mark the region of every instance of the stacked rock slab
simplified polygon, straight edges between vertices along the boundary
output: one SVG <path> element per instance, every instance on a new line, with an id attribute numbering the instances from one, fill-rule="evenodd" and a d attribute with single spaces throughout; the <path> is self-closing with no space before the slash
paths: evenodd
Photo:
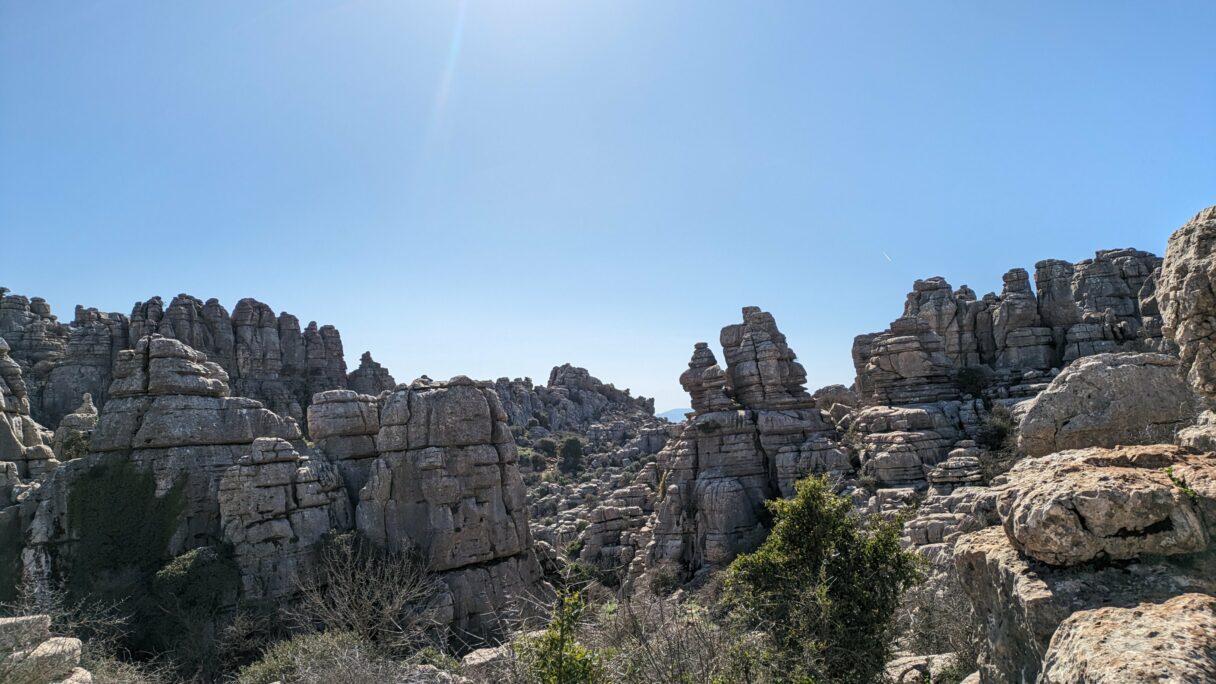
<path id="1" fill-rule="evenodd" d="M 1035 681 L 1045 667 L 1058 673 L 1046 681 L 1118 682 L 1095 665 L 1119 660 L 1120 641 L 1088 641 L 1093 650 L 1084 656 L 1096 666 L 1081 679 L 1063 681 L 1058 674 L 1079 666 L 1066 652 L 1094 635 L 1086 635 L 1087 612 L 1110 607 L 1125 610 L 1130 623 L 1141 618 L 1145 604 L 1153 604 L 1162 622 L 1191 623 L 1204 619 L 1191 602 L 1170 602 L 1183 594 L 1216 592 L 1216 556 L 1210 547 L 1216 528 L 1216 468 L 1209 455 L 1196 455 L 1170 444 L 1076 450 L 1020 461 L 1008 474 L 1006 483 L 992 489 L 1001 525 L 963 536 L 953 549 L 958 576 L 985 631 L 988 649 L 981 659 L 981 682 Z M 1167 648 L 1153 653 L 1140 653 L 1166 681 L 1192 681 L 1169 678 L 1190 666 L 1174 659 Z M 1216 647 L 1216 635 L 1202 634 L 1202 647 L 1209 655 Z M 1059 635 L 1057 631 L 1071 614 L 1075 623 Z"/>
<path id="2" fill-rule="evenodd" d="M 141 337 L 134 349 L 121 351 L 114 367 L 108 403 L 102 408 L 89 443 L 90 455 L 63 463 L 37 492 L 36 512 L 26 535 L 28 545 L 23 553 L 25 578 L 39 583 L 71 573 L 75 545 L 94 531 L 89 526 L 100 521 L 72 519 L 73 497 L 86 496 L 90 487 L 81 482 L 105 482 L 116 473 L 131 472 L 136 477 L 150 476 L 156 485 L 150 497 L 175 504 L 169 532 L 150 553 L 167 559 L 192 548 L 213 545 L 221 539 L 219 483 L 225 471 L 250 452 L 252 443 L 260 437 L 300 440 L 297 423 L 268 410 L 254 400 L 229 396 L 226 374 L 220 366 L 179 341 L 158 336 Z"/>
<path id="3" fill-rule="evenodd" d="M 91 672 L 79 667 L 82 651 L 82 642 L 77 638 L 51 636 L 51 618 L 48 614 L 27 616 L 0 618 L 0 679 L 13 682 L 45 682 L 49 684 L 90 684 L 94 681 Z"/>
<path id="4" fill-rule="evenodd" d="M 232 546 L 241 577 L 242 596 L 247 600 L 280 599 L 291 596 L 313 579 L 318 549 L 331 532 L 352 529 L 353 513 L 340 476 L 328 463 L 301 456 L 289 442 L 276 438 L 259 438 L 254 441 L 250 451 L 223 474 L 219 487 L 219 507 L 224 540 Z"/>
<path id="5" fill-rule="evenodd" d="M 1209 397 L 1216 396 L 1216 345 L 1212 341 L 1216 331 L 1216 205 L 1203 210 L 1171 236 L 1162 270 L 1157 282 L 1156 296 L 1162 315 L 1165 335 L 1172 337 L 1179 347 L 1182 369 L 1191 385 L 1199 392 Z"/>
<path id="6" fill-rule="evenodd" d="M 78 307 L 71 325 L 59 323 L 44 300 L 11 294 L 0 299 L 0 336 L 9 340 L 13 358 L 24 368 L 29 388 L 31 414 L 43 424 L 55 427 L 61 418 L 74 410 L 87 392 L 99 408 L 107 402 L 112 368 L 122 350 L 132 348 L 141 338 L 154 334 L 179 340 L 219 365 L 228 375 L 232 394 L 256 399 L 280 414 L 301 420 L 313 393 L 346 387 L 348 383 L 340 336 L 335 328 L 311 323 L 302 330 L 298 319 L 288 313 L 276 314 L 266 305 L 249 298 L 240 301 L 231 316 L 215 299 L 204 301 L 184 294 L 176 296 L 167 308 L 159 297 L 135 304 L 130 316 Z"/>
<path id="7" fill-rule="evenodd" d="M 314 440 L 320 456 L 338 467 L 353 506 L 358 501 L 358 492 L 368 480 L 370 470 L 379 452 L 375 441 L 380 429 L 380 401 L 375 397 L 357 393 L 351 390 L 331 390 L 314 396 L 308 410 L 308 421 L 310 436 Z"/>
<path id="8" fill-rule="evenodd" d="M 768 533 L 765 501 L 793 493 L 793 481 L 812 473 L 851 474 L 853 469 L 847 451 L 836 442 L 835 428 L 803 388 L 806 375 L 771 315 L 754 307 L 743 308 L 744 323 L 724 327 L 720 339 L 728 366 L 722 370 L 706 343 L 698 343 L 681 383 L 691 397 L 693 409 L 690 419 L 659 454 L 660 489 L 654 515 L 645 530 L 651 539 L 630 572 L 635 576 L 644 571 L 673 572 L 684 581 L 700 572 L 729 563 L 738 554 L 756 549 Z"/>
<path id="9" fill-rule="evenodd" d="M 73 412 L 63 417 L 55 431 L 52 441 L 52 448 L 59 461 L 70 460 L 87 454 L 92 433 L 96 426 L 98 419 L 98 412 L 92 400 L 92 396 L 86 392 L 83 397 L 82 404 Z"/>
<path id="10" fill-rule="evenodd" d="M 631 396 L 629 390 L 622 390 L 591 375 L 587 369 L 565 364 L 551 369 L 547 385 L 535 386 L 530 378 L 499 378 L 493 386 L 507 415 L 509 426 L 531 428 L 530 437 L 536 439 L 556 433 L 569 432 L 585 435 L 592 424 L 609 417 L 654 417 L 654 399 Z"/>
<path id="11" fill-rule="evenodd" d="M 28 394 L 21 367 L 8 356 L 9 348 L 4 338 L 0 338 L 0 463 L 11 463 L 15 475 L 23 479 L 34 479 L 54 469 L 58 464 L 50 445 L 50 435 L 30 417 Z M 8 501 L 0 501 L 0 507 L 7 505 Z"/>
<path id="12" fill-rule="evenodd" d="M 967 376 L 981 380 L 990 399 L 1028 397 L 1042 388 L 1041 375 L 1083 356 L 1116 351 L 1160 351 L 1169 347 L 1161 342 L 1157 281 L 1153 274 L 1162 261 L 1150 253 L 1129 249 L 1098 251 L 1093 259 L 1074 264 L 1056 259 L 1038 262 L 1033 276 L 1037 292 L 1032 289 L 1030 273 L 1020 268 L 1005 273 L 1003 292 L 978 299 L 966 285 L 955 291 L 941 276 L 915 282 L 902 315 L 886 332 L 859 336 L 854 342 L 854 362 L 858 375 L 857 388 L 868 404 L 901 405 L 950 400 L 975 390 Z"/>
<path id="13" fill-rule="evenodd" d="M 366 538 L 391 550 L 414 549 L 427 559 L 451 592 L 452 626 L 457 634 L 479 639 L 502 630 L 505 611 L 525 605 L 530 597 L 545 596 L 549 591 L 531 547 L 524 485 L 516 463 L 516 450 L 507 422 L 507 416 L 494 389 L 459 375 L 446 383 L 421 380 L 395 390 L 383 400 L 376 443 L 379 454 L 371 466 L 368 481 L 360 492 L 356 512 L 357 528 Z"/>

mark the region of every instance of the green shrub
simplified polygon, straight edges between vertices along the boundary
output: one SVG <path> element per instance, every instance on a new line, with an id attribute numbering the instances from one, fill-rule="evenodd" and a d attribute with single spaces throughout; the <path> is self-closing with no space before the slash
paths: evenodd
<path id="1" fill-rule="evenodd" d="M 984 390 L 988 387 L 989 381 L 988 373 L 985 368 L 973 367 L 967 367 L 957 371 L 954 376 L 954 383 L 961 393 L 965 395 L 970 395 L 977 398 L 982 397 Z"/>
<path id="2" fill-rule="evenodd" d="M 548 627 L 538 636 L 526 637 L 515 645 L 516 654 L 529 670 L 533 680 L 539 684 L 597 684 L 607 681 L 602 655 L 577 642 L 576 636 L 580 620 L 586 608 L 586 602 L 580 593 L 571 592 L 559 597 Z"/>
<path id="3" fill-rule="evenodd" d="M 887 521 L 877 517 L 861 519 L 854 513 L 851 500 L 833 494 L 826 477 L 812 477 L 797 482 L 795 498 L 767 503 L 776 520 L 771 534 L 756 552 L 738 557 L 727 570 L 724 599 L 732 615 L 745 629 L 762 631 L 772 639 L 773 656 L 792 681 L 849 684 L 870 682 L 880 674 L 890 652 L 893 618 L 904 590 L 920 578 L 917 555 L 899 548 L 901 520 Z"/>
<path id="4" fill-rule="evenodd" d="M 184 506 L 184 482 L 177 482 L 165 495 L 157 496 L 155 478 L 151 472 L 140 469 L 126 459 L 101 459 L 74 482 L 69 494 L 67 522 L 71 529 L 69 536 L 76 539 L 66 580 L 69 593 L 79 598 L 90 596 L 104 600 L 129 598 L 133 593 L 142 593 L 164 560 L 169 541 L 179 524 Z"/>
<path id="5" fill-rule="evenodd" d="M 70 430 L 67 433 L 61 447 L 60 461 L 64 461 L 76 459 L 88 455 L 90 440 L 84 433 L 77 430 Z"/>
<path id="6" fill-rule="evenodd" d="M 229 551 L 203 547 L 186 552 L 164 565 L 152 578 L 149 607 L 143 611 L 142 623 L 149 627 L 150 642 L 157 650 L 169 653 L 178 670 L 185 675 L 192 675 L 204 680 L 213 680 L 222 675 L 225 663 L 223 638 L 224 626 L 232 616 L 232 607 L 236 605 L 240 579 L 238 569 Z"/>
<path id="7" fill-rule="evenodd" d="M 556 457 L 558 446 L 555 440 L 549 437 L 545 437 L 537 441 L 535 445 L 536 450 L 543 453 L 551 458 Z"/>
<path id="8" fill-rule="evenodd" d="M 23 533 L 21 521 L 17 508 L 13 507 L 5 511 L 0 511 L 0 602 L 8 602 L 16 599 L 22 572 L 22 564 L 21 553 L 23 545 Z"/>
<path id="9" fill-rule="evenodd" d="M 574 474 L 580 471 L 582 468 L 583 446 L 582 441 L 575 437 L 568 437 L 563 443 L 561 449 L 561 459 L 559 465 L 560 470 L 568 474 Z"/>
<path id="10" fill-rule="evenodd" d="M 374 647 L 348 632 L 321 632 L 303 634 L 275 643 L 264 652 L 260 660 L 240 670 L 236 681 L 240 684 L 269 684 L 280 681 L 295 684 L 307 684 L 327 682 L 340 682 L 407 681 L 408 664 L 391 661 L 379 654 Z"/>

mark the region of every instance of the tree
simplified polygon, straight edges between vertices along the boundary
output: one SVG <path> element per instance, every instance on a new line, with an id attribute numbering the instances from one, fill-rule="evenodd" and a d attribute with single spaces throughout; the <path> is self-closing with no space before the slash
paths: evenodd
<path id="1" fill-rule="evenodd" d="M 533 680 L 542 684 L 597 684 L 605 681 L 603 661 L 600 654 L 580 644 L 576 639 L 579 623 L 586 608 L 585 600 L 579 592 L 569 592 L 559 596 L 547 629 L 538 635 L 525 638 L 517 646 L 516 653 L 531 671 Z"/>
<path id="2" fill-rule="evenodd" d="M 536 450 L 545 454 L 550 457 L 555 457 L 557 453 L 557 444 L 554 439 L 546 437 L 538 440 L 535 446 Z"/>
<path id="3" fill-rule="evenodd" d="M 563 442 L 561 449 L 561 460 L 559 465 L 559 469 L 566 474 L 574 474 L 578 472 L 582 469 L 582 464 L 583 448 L 582 443 L 578 438 L 570 437 Z"/>
<path id="4" fill-rule="evenodd" d="M 744 628 L 766 632 L 775 646 L 773 654 L 792 681 L 846 684 L 860 684 L 874 680 L 888 659 L 895 615 L 903 592 L 920 578 L 919 559 L 914 553 L 899 548 L 900 521 L 858 517 L 849 499 L 834 495 L 825 477 L 813 477 L 797 482 L 795 498 L 767 503 L 776 520 L 771 534 L 756 552 L 739 556 L 727 570 L 725 585 L 727 607 Z"/>

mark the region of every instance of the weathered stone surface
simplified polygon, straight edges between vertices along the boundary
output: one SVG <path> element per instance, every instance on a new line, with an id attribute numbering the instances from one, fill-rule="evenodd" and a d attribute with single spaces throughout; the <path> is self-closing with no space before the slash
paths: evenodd
<path id="1" fill-rule="evenodd" d="M 328 463 L 303 458 L 288 441 L 275 438 L 258 438 L 252 443 L 251 451 L 223 473 L 218 490 L 220 518 L 224 541 L 231 545 L 241 574 L 242 595 L 250 600 L 293 596 L 309 579 L 321 543 L 329 532 L 350 530 L 353 526 L 353 513 L 340 476 Z"/>
<path id="2" fill-rule="evenodd" d="M 1195 424 L 1178 431 L 1175 441 L 1180 445 L 1202 452 L 1216 452 L 1216 412 L 1210 411 L 1204 411 L 1197 419 Z"/>
<path id="3" fill-rule="evenodd" d="M 1203 594 L 1187 593 L 1159 603 L 1145 602 L 1133 607 L 1107 607 L 1077 612 L 1068 617 L 1055 632 L 1044 660 L 1040 684 L 1121 684 L 1127 682 L 1173 682 L 1197 684 L 1216 681 L 1216 597 Z"/>
<path id="4" fill-rule="evenodd" d="M 90 455 L 66 462 L 36 493 L 35 512 L 26 537 L 30 544 L 23 552 L 25 577 L 33 582 L 48 582 L 71 571 L 74 549 L 87 521 L 72 520 L 69 498 L 75 483 L 93 473 L 131 465 L 135 472 L 150 473 L 156 484 L 155 497 L 180 496 L 180 513 L 162 555 L 167 559 L 197 547 L 212 545 L 221 537 L 219 489 L 222 476 L 263 436 L 293 441 L 302 437 L 296 423 L 264 408 L 258 401 L 228 396 L 223 374 L 206 361 L 185 373 L 153 373 L 156 362 L 198 358 L 197 353 L 175 340 L 153 336 L 140 339 L 131 350 L 120 351 L 114 369 L 109 401 L 101 410 L 89 443 Z M 189 392 L 204 391 L 213 396 L 165 393 L 177 389 Z"/>
<path id="5" fill-rule="evenodd" d="M 8 356 L 9 348 L 5 340 L 0 337 L 0 462 L 13 462 L 18 476 L 25 479 L 37 478 L 54 469 L 59 463 L 49 446 L 51 435 L 32 419 L 29 413 L 29 402 L 27 389 L 20 366 Z M 0 500 L 0 507 L 8 502 Z"/>
<path id="6" fill-rule="evenodd" d="M 999 526 L 962 536 L 953 550 L 959 578 L 985 631 L 988 650 L 981 658 L 981 683 L 1036 682 L 1054 632 L 1067 617 L 1077 612 L 1110 606 L 1133 607 L 1145 602 L 1159 602 L 1181 594 L 1195 592 L 1211 594 L 1216 590 L 1216 567 L 1212 555 L 1204 554 L 1187 563 L 1174 564 L 1166 560 L 1142 560 L 1100 567 L 1052 568 L 1022 556 Z"/>
<path id="7" fill-rule="evenodd" d="M 1181 367 L 1189 383 L 1199 392 L 1208 397 L 1216 397 L 1216 345 L 1211 341 L 1216 334 L 1216 207 L 1210 207 L 1200 212 L 1171 236 L 1157 285 L 1157 299 L 1163 320 L 1163 334 L 1173 339 L 1180 348 Z"/>
<path id="8" fill-rule="evenodd" d="M 531 546 L 524 486 L 516 464 L 516 449 L 506 424 L 507 416 L 494 390 L 460 375 L 447 382 L 417 381 L 388 395 L 380 414 L 380 430 L 375 440 L 380 455 L 374 460 L 367 483 L 360 492 L 356 515 L 358 530 L 373 542 L 394 550 L 416 548 L 441 575 L 453 595 L 454 628 L 484 637 L 500 627 L 499 614 L 514 601 L 547 591 Z"/>
<path id="9" fill-rule="evenodd" d="M 62 461 L 83 456 L 88 452 L 90 439 L 98 420 L 98 412 L 92 401 L 91 395 L 86 393 L 83 398 L 82 404 L 72 413 L 64 416 L 54 434 L 52 441 L 52 448 L 57 458 Z"/>
<path id="10" fill-rule="evenodd" d="M 644 553 L 636 555 L 629 572 L 632 581 L 644 572 L 673 569 L 683 581 L 705 570 L 724 566 L 740 553 L 754 550 L 768 533 L 765 500 L 793 493 L 793 481 L 810 474 L 830 473 L 839 478 L 853 473 L 853 464 L 846 449 L 838 443 L 835 426 L 803 388 L 805 373 L 770 315 L 754 307 L 743 308 L 744 323 L 724 327 L 721 337 L 728 368 L 721 371 L 707 345 L 698 342 L 681 383 L 692 396 L 694 413 L 658 455 L 657 501 L 652 519 L 641 527 L 629 542 L 635 550 L 640 539 L 646 541 Z"/>
<path id="11" fill-rule="evenodd" d="M 366 482 L 374 459 L 379 455 L 376 445 L 376 436 L 380 430 L 380 404 L 376 398 L 349 390 L 331 390 L 314 396 L 308 410 L 309 434 L 315 442 L 321 457 L 336 465 L 345 483 L 352 505 L 358 500 L 358 492 Z"/>
<path id="12" fill-rule="evenodd" d="M 1047 389 L 1029 403 L 1018 429 L 1018 447 L 1020 452 L 1032 457 L 1067 449 L 1172 442 L 1177 431 L 1192 423 L 1201 409 L 1201 402 L 1178 376 L 1178 359 L 1167 355 L 1143 353 L 1121 353 L 1085 357 L 1073 363 L 1055 378 Z"/>
<path id="13" fill-rule="evenodd" d="M 1216 519 L 1205 520 L 1205 510 L 1216 510 L 1216 501 L 1204 483 L 1216 482 L 1216 464 L 1167 444 L 1113 449 L 1090 449 L 1062 452 L 1043 458 L 1021 460 L 1009 473 L 999 495 L 999 509 L 1011 542 L 1026 554 L 1050 565 L 1068 566 L 1099 558 L 1130 559 L 1146 554 L 1165 555 L 1193 553 L 1205 549 L 1216 526 Z M 1190 475 L 1185 481 L 1178 472 Z"/>

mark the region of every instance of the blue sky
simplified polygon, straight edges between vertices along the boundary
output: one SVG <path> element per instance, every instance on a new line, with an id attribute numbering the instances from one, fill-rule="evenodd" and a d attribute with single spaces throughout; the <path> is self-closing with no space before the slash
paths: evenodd
<path id="1" fill-rule="evenodd" d="M 341 329 L 351 366 L 367 348 L 403 382 L 419 375 L 545 378 L 550 367 L 567 361 L 656 399 L 660 410 L 688 404 L 676 381 L 698 340 L 710 340 L 748 304 L 771 310 L 809 371 L 811 386 L 851 381 L 850 340 L 895 318 L 914 278 L 939 275 L 982 292 L 998 288 L 1003 271 L 1050 257 L 1080 260 L 1100 248 L 1131 246 L 1162 252 L 1169 233 L 1216 198 L 1216 2 L 484 2 L 123 2 L 0 0 L 0 286 L 46 298 L 64 319 L 77 303 L 128 313 L 134 300 L 186 292 L 232 305 L 244 295 Z"/>

